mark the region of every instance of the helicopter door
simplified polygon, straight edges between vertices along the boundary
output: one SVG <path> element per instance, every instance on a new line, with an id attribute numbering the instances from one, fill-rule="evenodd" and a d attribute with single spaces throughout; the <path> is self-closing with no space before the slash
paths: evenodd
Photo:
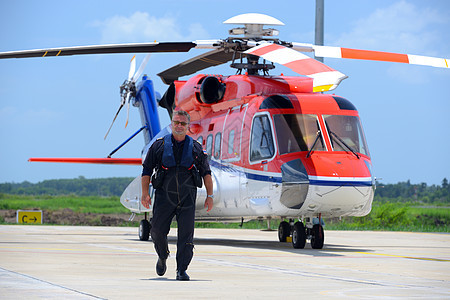
<path id="1" fill-rule="evenodd" d="M 233 189 L 231 189 L 239 194 L 234 197 L 228 197 L 231 198 L 235 198 L 233 205 L 237 207 L 239 206 L 238 199 L 242 199 L 242 193 L 243 185 L 246 186 L 246 177 L 240 168 L 236 163 L 241 160 L 242 133 L 244 124 L 244 118 L 247 109 L 247 105 L 235 107 L 229 110 L 226 116 L 223 129 L 222 146 L 222 160 L 224 164 L 230 166 L 229 170 L 230 182 L 233 181 Z M 240 186 L 239 190 L 235 189 L 236 185 Z"/>
<path id="2" fill-rule="evenodd" d="M 223 134 L 222 159 L 227 162 L 239 161 L 241 157 L 241 142 L 242 136 L 241 136 L 243 124 L 243 117 L 245 113 L 246 108 L 237 107 L 230 110 L 227 115 L 224 125 Z"/>

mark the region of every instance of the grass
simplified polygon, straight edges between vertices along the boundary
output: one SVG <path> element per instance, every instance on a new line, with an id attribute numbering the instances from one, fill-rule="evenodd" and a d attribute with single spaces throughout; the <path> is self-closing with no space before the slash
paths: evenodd
<path id="1" fill-rule="evenodd" d="M 95 197 L 91 196 L 81 197 L 71 195 L 67 196 L 50 196 L 46 195 L 38 196 L 18 195 L 0 194 L 0 210 L 34 209 L 49 210 L 55 211 L 60 209 L 69 208 L 75 212 L 86 213 L 101 213 L 105 214 L 122 213 L 128 213 L 129 211 L 120 204 L 119 197 Z"/>
<path id="2" fill-rule="evenodd" d="M 364 217 L 346 217 L 339 221 L 333 220 L 327 224 L 327 229 L 346 230 L 381 230 L 404 231 L 429 232 L 450 232 L 449 226 L 450 220 L 450 207 L 443 206 L 429 207 L 423 207 L 416 203 L 375 203 L 370 214 Z"/>
<path id="3" fill-rule="evenodd" d="M 341 220 L 335 219 L 325 219 L 325 230 L 381 230 L 404 231 L 433 232 L 450 232 L 449 226 L 450 220 L 450 206 L 424 206 L 419 203 L 408 203 L 388 202 L 384 203 L 374 202 L 372 210 L 370 214 L 364 217 L 345 217 Z M 129 211 L 120 204 L 119 197 L 80 197 L 71 195 L 67 196 L 32 196 L 0 194 L 0 210 L 36 209 L 54 211 L 62 210 L 68 208 L 77 213 L 94 214 L 114 214 L 129 213 Z M 241 228 L 239 223 L 206 223 L 200 222 L 196 224 L 196 228 Z M 257 221 L 244 222 L 242 228 L 249 229 L 267 229 L 267 221 Z M 281 220 L 271 220 L 271 229 L 277 229 Z M 136 226 L 136 222 L 128 222 L 129 226 Z M 4 219 L 0 216 L 0 223 L 5 223 Z"/>

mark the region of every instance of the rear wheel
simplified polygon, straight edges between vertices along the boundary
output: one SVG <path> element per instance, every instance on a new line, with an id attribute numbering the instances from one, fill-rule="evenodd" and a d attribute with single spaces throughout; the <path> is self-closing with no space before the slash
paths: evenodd
<path id="1" fill-rule="evenodd" d="M 315 224 L 312 229 L 311 246 L 314 249 L 322 249 L 324 244 L 324 234 L 323 227 L 319 224 Z"/>
<path id="2" fill-rule="evenodd" d="M 298 249 L 302 249 L 305 247 L 306 241 L 306 233 L 304 225 L 302 222 L 296 222 L 294 225 L 292 235 L 292 243 L 294 248 Z"/>
<path id="3" fill-rule="evenodd" d="M 148 241 L 149 239 L 150 232 L 151 226 L 148 220 L 144 219 L 142 220 L 141 221 L 139 227 L 139 239 L 142 241 Z"/>

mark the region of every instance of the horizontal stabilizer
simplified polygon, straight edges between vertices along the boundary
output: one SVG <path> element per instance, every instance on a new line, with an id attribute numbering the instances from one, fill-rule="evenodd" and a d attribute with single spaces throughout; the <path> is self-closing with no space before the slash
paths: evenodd
<path id="1" fill-rule="evenodd" d="M 31 158 L 27 161 L 32 162 L 42 162 L 65 163 L 80 163 L 101 164 L 108 164 L 131 165 L 142 165 L 142 158 Z"/>

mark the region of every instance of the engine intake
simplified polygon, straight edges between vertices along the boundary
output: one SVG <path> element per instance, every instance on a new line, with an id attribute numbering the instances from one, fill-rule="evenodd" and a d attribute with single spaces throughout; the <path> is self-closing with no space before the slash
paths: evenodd
<path id="1" fill-rule="evenodd" d="M 224 83 L 218 78 L 213 76 L 206 76 L 201 82 L 200 92 L 199 94 L 200 98 L 199 100 L 203 103 L 208 104 L 212 104 L 217 102 L 221 100 L 224 96 L 226 87 Z"/>

